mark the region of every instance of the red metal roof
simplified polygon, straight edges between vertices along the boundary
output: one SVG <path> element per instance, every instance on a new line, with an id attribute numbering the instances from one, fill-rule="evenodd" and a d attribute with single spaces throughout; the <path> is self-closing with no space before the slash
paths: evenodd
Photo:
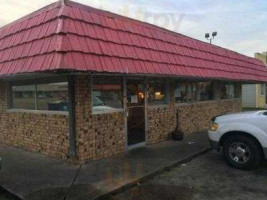
<path id="1" fill-rule="evenodd" d="M 235 80 L 244 81 L 262 81 L 267 82 L 267 69 L 261 61 L 240 54 L 217 46 L 212 45 L 145 23 L 69 1 L 65 1 L 65 4 L 59 1 L 48 6 L 10 24 L 0 29 L 0 76 L 34 72 L 43 72 L 60 70 L 102 72 L 113 73 L 166 75 L 184 77 L 188 77 Z"/>

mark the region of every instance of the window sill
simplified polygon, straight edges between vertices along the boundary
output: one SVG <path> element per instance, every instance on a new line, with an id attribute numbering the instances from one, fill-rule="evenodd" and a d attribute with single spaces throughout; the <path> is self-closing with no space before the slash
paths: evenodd
<path id="1" fill-rule="evenodd" d="M 147 105 L 148 108 L 164 108 L 169 107 L 170 104 L 164 104 L 160 105 Z"/>
<path id="2" fill-rule="evenodd" d="M 93 115 L 105 114 L 120 113 L 124 111 L 122 107 L 121 109 L 113 110 L 109 110 L 97 111 L 93 111 L 92 114 Z"/>
<path id="3" fill-rule="evenodd" d="M 190 102 L 186 103 L 188 102 L 179 103 L 175 103 L 176 106 L 183 106 L 195 104 L 200 104 L 213 103 L 219 101 L 227 101 L 242 100 L 239 98 L 235 98 L 231 99 L 218 99 L 214 100 L 200 101 Z"/>
<path id="4" fill-rule="evenodd" d="M 7 112 L 12 113 L 25 113 L 40 114 L 55 115 L 63 115 L 68 116 L 69 114 L 69 112 L 67 111 L 51 111 L 39 110 L 35 110 L 19 109 L 8 109 Z"/>
<path id="5" fill-rule="evenodd" d="M 210 103 L 218 101 L 219 100 L 208 100 L 204 101 L 200 101 L 190 102 L 185 102 L 177 103 L 176 101 L 175 105 L 181 106 L 185 105 L 198 104 L 205 103 L 209 103 L 210 101 Z"/>

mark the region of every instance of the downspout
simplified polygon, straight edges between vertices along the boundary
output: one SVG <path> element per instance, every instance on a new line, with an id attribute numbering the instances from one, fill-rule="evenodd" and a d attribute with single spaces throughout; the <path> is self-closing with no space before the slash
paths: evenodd
<path id="1" fill-rule="evenodd" d="M 260 85 L 256 84 L 256 108 L 259 108 L 259 86 Z"/>
<path id="2" fill-rule="evenodd" d="M 75 112 L 75 77 L 74 75 L 70 75 L 68 78 L 68 82 L 69 100 L 69 156 L 70 158 L 74 158 L 76 155 L 76 129 Z"/>

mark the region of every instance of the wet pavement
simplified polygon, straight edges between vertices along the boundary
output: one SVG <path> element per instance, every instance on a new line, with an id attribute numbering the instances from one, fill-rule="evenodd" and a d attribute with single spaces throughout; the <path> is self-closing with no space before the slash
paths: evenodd
<path id="1" fill-rule="evenodd" d="M 1 156 L 3 160 L 3 168 L 0 173 L 0 185 L 11 193 L 27 200 L 61 200 L 65 199 L 72 200 L 87 200 L 99 198 L 119 190 L 127 188 L 140 181 L 151 177 L 191 159 L 200 153 L 204 153 L 209 149 L 209 145 L 206 133 L 198 133 L 183 141 L 177 141 L 169 140 L 154 145 L 150 145 L 132 150 L 107 158 L 94 161 L 89 161 L 82 165 L 75 165 L 62 161 L 51 159 L 41 155 L 28 152 L 1 144 L 0 147 Z"/>
<path id="2" fill-rule="evenodd" d="M 113 200 L 165 200 L 234 200 L 262 200 L 267 198 L 267 162 L 263 163 L 259 168 L 251 171 L 242 171 L 229 167 L 224 160 L 222 154 L 213 151 L 196 158 L 190 162 L 182 165 L 164 173 L 138 186 L 132 188 L 122 193 L 116 195 L 111 198 Z"/>
<path id="3" fill-rule="evenodd" d="M 10 195 L 6 192 L 1 189 L 0 190 L 0 200 L 18 200 L 16 199 Z"/>
<path id="4" fill-rule="evenodd" d="M 212 151 L 198 157 L 184 164 L 166 171 L 136 186 L 129 188 L 124 191 L 112 196 L 106 198 L 110 200 L 191 200 L 261 200 L 266 199 L 267 195 L 267 162 L 264 162 L 259 168 L 249 171 L 242 171 L 229 167 L 224 160 L 222 154 Z M 92 199 L 92 194 L 97 195 L 101 192 L 95 188 L 80 184 L 75 186 L 72 188 L 73 192 L 68 199 L 75 199 L 80 200 L 87 199 Z M 5 194 L 0 189 L 0 199 L 3 200 L 16 200 L 15 199 Z M 37 197 L 33 199 L 50 199 L 49 196 L 42 198 Z M 84 191 L 87 191 L 87 195 L 85 195 Z"/>

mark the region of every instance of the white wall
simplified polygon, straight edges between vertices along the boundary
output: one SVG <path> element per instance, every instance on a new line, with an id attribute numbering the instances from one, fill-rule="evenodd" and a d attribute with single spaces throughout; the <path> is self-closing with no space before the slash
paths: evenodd
<path id="1" fill-rule="evenodd" d="M 242 85 L 242 106 L 245 107 L 252 107 L 256 108 L 258 106 L 257 103 L 257 85 L 255 84 L 245 84 L 247 85 Z"/>

